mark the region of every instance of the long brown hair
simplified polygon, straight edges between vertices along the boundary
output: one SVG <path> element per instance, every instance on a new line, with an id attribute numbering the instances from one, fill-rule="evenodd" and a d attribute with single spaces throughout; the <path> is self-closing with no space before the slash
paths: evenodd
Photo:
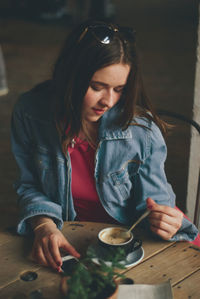
<path id="1" fill-rule="evenodd" d="M 57 126 L 62 137 L 63 145 L 65 149 L 73 137 L 78 135 L 82 125 L 82 121 L 81 116 L 83 100 L 89 86 L 92 77 L 97 70 L 113 64 L 122 63 L 130 65 L 130 71 L 125 89 L 122 96 L 121 104 L 123 108 L 118 117 L 118 125 L 123 129 L 127 128 L 132 122 L 135 115 L 151 118 L 160 128 L 164 133 L 166 130 L 166 125 L 156 114 L 144 89 L 134 35 L 126 34 L 124 29 L 114 24 L 95 21 L 87 21 L 79 26 L 71 32 L 67 39 L 55 65 L 53 76 L 53 82 L 55 89 L 55 115 Z M 89 30 L 86 34 L 83 34 L 88 27 L 97 24 L 103 24 L 117 30 L 113 37 L 113 40 L 108 44 L 103 44 L 98 41 Z M 65 133 L 68 127 L 67 134 Z"/>

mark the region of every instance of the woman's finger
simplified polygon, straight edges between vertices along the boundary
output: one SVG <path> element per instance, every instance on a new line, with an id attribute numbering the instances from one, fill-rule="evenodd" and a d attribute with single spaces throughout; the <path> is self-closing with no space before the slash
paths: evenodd
<path id="1" fill-rule="evenodd" d="M 168 239 L 172 238 L 175 233 L 167 231 L 155 226 L 151 225 L 150 227 L 151 231 L 158 235 L 163 239 L 166 240 L 170 240 Z"/>
<path id="2" fill-rule="evenodd" d="M 184 214 L 183 213 L 176 209 L 168 206 L 158 205 L 157 204 L 151 208 L 151 211 L 154 212 L 159 212 L 167 215 L 171 217 L 177 218 L 178 217 L 182 217 L 180 216 Z"/>
<path id="3" fill-rule="evenodd" d="M 67 252 L 75 257 L 79 258 L 80 256 L 80 255 L 70 243 L 65 239 L 64 239 L 62 243 L 60 245 L 61 248 Z"/>
<path id="4" fill-rule="evenodd" d="M 56 270 L 57 268 L 58 270 L 58 266 L 55 260 L 54 259 L 53 253 L 52 250 L 52 243 L 55 243 L 54 248 L 56 245 L 56 237 L 52 236 L 53 237 L 49 237 L 49 239 L 47 239 L 43 242 L 42 243 L 42 247 L 44 254 L 45 257 L 49 266 Z"/>
<path id="5" fill-rule="evenodd" d="M 183 213 L 180 211 L 174 208 L 168 206 L 160 205 L 159 205 L 154 201 L 150 198 L 148 198 L 147 201 L 147 206 L 150 211 L 151 209 L 151 212 L 149 216 L 149 221 L 151 226 L 151 230 L 155 233 L 162 237 L 164 239 L 169 239 L 173 236 L 174 236 L 181 226 L 182 225 Z"/>
<path id="6" fill-rule="evenodd" d="M 62 265 L 62 261 L 59 248 L 59 243 L 54 241 L 54 240 L 51 239 L 49 243 L 49 249 L 51 253 L 53 259 L 56 264 L 57 268 L 57 269 Z"/>
<path id="7" fill-rule="evenodd" d="M 48 264 L 43 252 L 43 250 L 41 246 L 37 246 L 37 245 L 33 247 L 32 252 L 32 256 L 35 261 L 39 264 L 46 266 L 48 266 Z"/>
<path id="8" fill-rule="evenodd" d="M 182 215 L 177 214 L 176 216 L 169 216 L 169 215 L 162 212 L 151 212 L 150 216 L 149 217 L 149 222 L 152 223 L 156 220 L 157 226 L 164 224 L 169 225 L 173 227 L 178 230 L 180 227 L 182 223 Z"/>
<path id="9" fill-rule="evenodd" d="M 172 207 L 158 204 L 153 200 L 151 198 L 147 198 L 147 205 L 148 209 L 152 211 L 153 212 L 160 212 L 168 215 L 172 217 L 178 217 L 182 215 L 183 217 L 183 213 L 180 211 Z M 151 214 L 150 215 L 151 217 Z"/>
<path id="10" fill-rule="evenodd" d="M 182 216 L 177 218 L 169 216 L 166 214 L 158 212 L 152 212 L 150 218 L 149 216 L 149 221 L 151 226 L 151 230 L 155 233 L 162 237 L 164 239 L 169 239 L 176 234 L 176 233 L 181 226 L 182 224 Z"/>
<path id="11" fill-rule="evenodd" d="M 163 230 L 170 234 L 170 235 L 175 233 L 177 231 L 178 227 L 175 226 L 177 225 L 173 225 L 169 223 L 162 221 L 158 220 L 160 219 L 155 219 L 155 217 L 153 220 L 152 218 L 150 222 L 151 226 L 152 226 L 160 230 Z"/>

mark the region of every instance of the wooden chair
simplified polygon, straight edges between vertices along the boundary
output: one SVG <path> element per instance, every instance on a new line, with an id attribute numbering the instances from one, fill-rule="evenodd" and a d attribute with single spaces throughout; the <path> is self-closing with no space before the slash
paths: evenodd
<path id="1" fill-rule="evenodd" d="M 166 110 L 159 109 L 157 112 L 160 117 L 166 119 L 170 124 L 171 120 L 177 120 L 186 124 L 186 125 L 190 125 L 187 127 L 191 128 L 191 126 L 195 128 L 200 135 L 200 125 L 195 121 L 181 114 L 174 112 L 173 112 Z M 196 197 L 195 208 L 193 222 L 197 227 L 199 226 L 200 214 L 200 165 L 198 165 L 199 170 L 198 173 L 198 183 Z M 181 156 L 181 150 L 183 149 L 178 149 L 180 150 L 179 153 Z M 167 144 L 168 146 L 168 143 L 166 139 Z"/>

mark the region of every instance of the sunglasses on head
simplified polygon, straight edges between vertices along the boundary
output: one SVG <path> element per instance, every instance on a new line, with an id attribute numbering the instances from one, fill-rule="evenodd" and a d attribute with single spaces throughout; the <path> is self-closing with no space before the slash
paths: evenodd
<path id="1" fill-rule="evenodd" d="M 124 40 L 125 41 L 132 41 L 132 43 L 135 39 L 135 32 L 132 28 L 126 27 L 113 28 L 112 26 L 104 24 L 97 24 L 95 25 L 90 25 L 85 28 L 81 35 L 79 39 L 79 42 L 83 39 L 88 32 L 91 32 L 95 39 L 102 44 L 106 45 L 111 43 L 114 38 L 115 34 L 120 34 Z"/>

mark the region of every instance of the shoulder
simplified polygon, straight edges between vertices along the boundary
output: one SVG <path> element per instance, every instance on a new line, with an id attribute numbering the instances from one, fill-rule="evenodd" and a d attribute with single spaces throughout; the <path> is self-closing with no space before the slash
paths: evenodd
<path id="1" fill-rule="evenodd" d="M 133 120 L 129 127 L 130 128 L 133 130 L 144 130 L 144 132 L 148 135 L 153 137 L 154 135 L 160 138 L 163 138 L 163 136 L 160 129 L 156 123 L 151 119 L 146 117 L 142 117 L 136 116 L 138 117 L 133 118 Z"/>
<path id="2" fill-rule="evenodd" d="M 166 151 L 166 144 L 164 138 L 160 129 L 155 123 L 154 121 L 145 117 L 135 117 L 130 125 L 128 129 L 131 130 L 132 134 L 132 138 L 137 142 L 141 144 L 144 149 L 145 147 L 146 156 L 150 156 L 153 152 L 161 150 L 162 151 Z"/>
<path id="3" fill-rule="evenodd" d="M 29 116 L 35 118 L 44 118 L 46 114 L 47 119 L 49 115 L 49 112 L 51 116 L 50 110 L 52 110 L 53 98 L 53 91 L 51 83 L 51 81 L 46 81 L 37 85 L 32 89 L 20 95 L 14 107 L 14 114 L 19 114 Z"/>

